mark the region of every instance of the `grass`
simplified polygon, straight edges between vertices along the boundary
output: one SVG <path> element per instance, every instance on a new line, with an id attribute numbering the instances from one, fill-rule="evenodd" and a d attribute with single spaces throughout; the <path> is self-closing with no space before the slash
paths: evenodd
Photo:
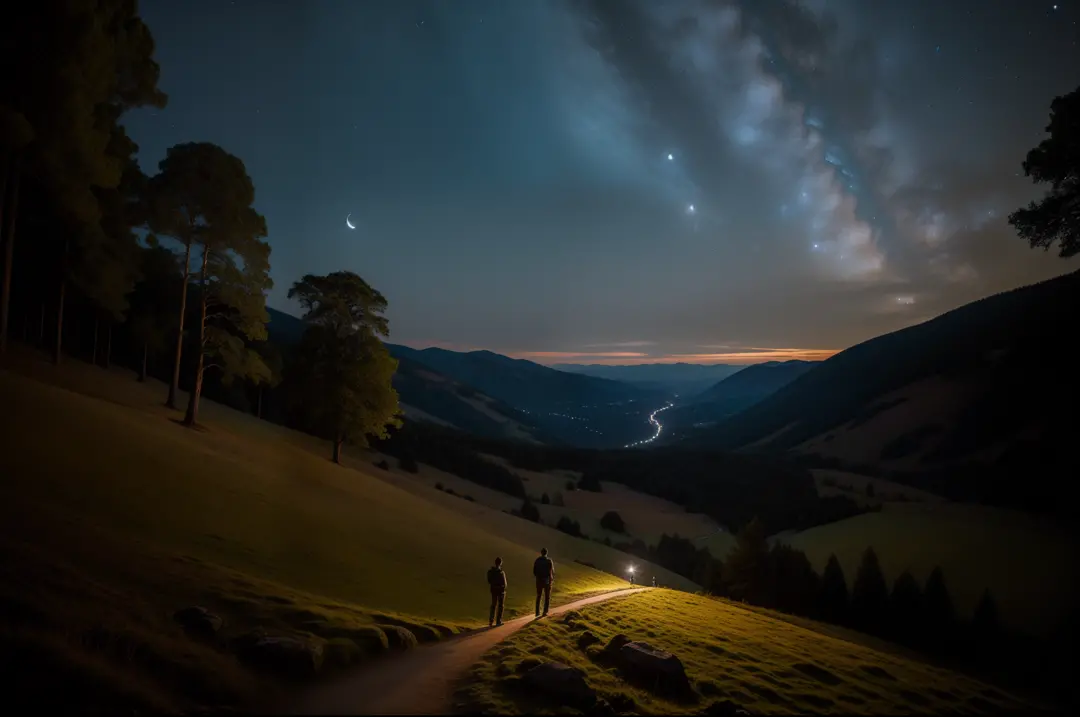
<path id="1" fill-rule="evenodd" d="M 563 709 L 543 697 L 518 689 L 513 676 L 542 661 L 558 661 L 584 670 L 588 684 L 618 712 L 642 714 L 681 714 L 706 708 L 715 701 L 730 700 L 751 714 L 832 713 L 874 714 L 1020 711 L 1034 706 L 978 680 L 885 651 L 848 641 L 711 598 L 665 590 L 656 590 L 602 602 L 568 614 L 573 618 L 534 622 L 485 655 L 455 696 L 462 709 L 504 714 L 563 713 Z M 603 646 L 618 633 L 674 653 L 680 658 L 696 694 L 693 704 L 671 702 L 622 680 L 601 658 Z M 587 630 L 598 641 L 582 649 L 578 640 Z"/>
<path id="2" fill-rule="evenodd" d="M 502 555 L 512 582 L 506 608 L 511 615 L 531 608 L 529 590 L 518 590 L 540 543 L 547 543 L 559 562 L 553 602 L 627 585 L 620 577 L 562 558 L 561 548 L 581 544 L 580 553 L 615 569 L 627 559 L 619 553 L 425 488 L 430 496 L 399 488 L 366 458 L 353 460 L 354 468 L 332 465 L 324 443 L 205 402 L 205 430 L 183 430 L 163 406 L 164 386 L 137 384 L 129 371 L 104 371 L 73 361 L 58 370 L 25 352 L 8 358 L 12 370 L 0 370 L 0 404 L 11 418 L 0 437 L 0 518 L 5 526 L 0 542 L 4 578 L 0 583 L 0 632 L 3 651 L 20 659 L 27 681 L 49 664 L 53 673 L 81 675 L 88 695 L 109 694 L 108 706 L 154 710 L 202 704 L 245 704 L 267 687 L 228 655 L 186 637 L 171 620 L 173 610 L 200 604 L 225 617 L 227 635 L 258 627 L 338 641 L 330 652 L 348 661 L 356 657 L 341 640 L 362 645 L 376 625 L 405 625 L 420 637 L 436 638 L 485 621 L 488 601 L 483 575 L 495 554 Z M 61 697 L 44 683 L 36 690 L 45 705 Z M 36 689 L 26 681 L 19 694 Z"/>
<path id="3" fill-rule="evenodd" d="M 1075 533 L 1044 518 L 998 508 L 950 503 L 886 503 L 880 512 L 868 513 L 784 537 L 785 541 L 805 552 L 820 573 L 830 554 L 836 554 L 851 588 L 863 552 L 868 545 L 874 547 L 889 585 L 906 569 L 923 583 L 934 566 L 940 566 L 959 614 L 970 616 L 985 588 L 990 590 L 997 603 L 1003 625 L 1041 637 L 1052 633 L 1080 598 L 1080 566 L 1075 559 L 1079 547 Z"/>

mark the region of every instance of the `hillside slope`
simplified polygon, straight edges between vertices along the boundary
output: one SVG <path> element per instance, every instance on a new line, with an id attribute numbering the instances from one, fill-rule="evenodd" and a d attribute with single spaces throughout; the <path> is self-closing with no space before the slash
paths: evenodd
<path id="1" fill-rule="evenodd" d="M 1053 370 L 1053 351 L 1069 343 L 1080 297 L 1080 273 L 1074 273 L 976 301 L 924 323 L 872 339 L 839 353 L 761 402 L 715 426 L 685 439 L 686 443 L 725 449 L 747 448 L 760 451 L 793 451 L 820 456 L 839 465 L 861 464 L 957 499 L 971 499 L 1019 507 L 1073 510 L 1074 489 L 1067 477 L 1075 474 L 1077 457 L 1068 447 L 1067 424 L 1060 419 L 1072 413 L 1080 390 L 1080 373 Z M 1034 479 L 1015 480 L 1038 465 Z"/>
<path id="2" fill-rule="evenodd" d="M 670 363 L 665 364 L 615 365 L 587 364 L 556 364 L 552 367 L 564 371 L 631 383 L 639 386 L 670 391 L 689 396 L 705 390 L 716 383 L 741 370 L 743 366 L 720 364 L 711 364 Z"/>
<path id="3" fill-rule="evenodd" d="M 472 434 L 495 438 L 508 438 L 533 442 L 544 442 L 548 440 L 523 413 L 461 382 L 450 378 L 406 355 L 398 355 L 399 366 L 393 381 L 406 420 L 429 422 L 454 427 Z M 291 315 L 272 309 L 268 309 L 271 318 L 268 328 L 271 341 L 286 349 L 299 341 L 305 328 L 303 321 Z"/>
<path id="4" fill-rule="evenodd" d="M 664 413 L 664 422 L 668 441 L 689 429 L 702 424 L 714 423 L 734 415 L 759 402 L 795 380 L 816 366 L 819 362 L 793 360 L 784 362 L 768 362 L 749 366 L 727 377 L 699 393 L 688 397 L 685 402 Z"/>

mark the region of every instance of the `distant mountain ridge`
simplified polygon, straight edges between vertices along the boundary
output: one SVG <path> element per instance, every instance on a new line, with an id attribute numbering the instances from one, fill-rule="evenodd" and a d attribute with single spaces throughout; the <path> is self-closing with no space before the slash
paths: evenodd
<path id="1" fill-rule="evenodd" d="M 480 436 L 491 438 L 507 438 L 531 442 L 549 442 L 553 439 L 543 433 L 527 415 L 471 387 L 454 380 L 406 356 L 397 356 L 399 365 L 393 380 L 406 420 L 421 421 L 452 427 Z M 268 333 L 271 340 L 285 347 L 295 344 L 300 340 L 306 327 L 302 319 L 268 307 L 269 318 Z M 393 345 L 388 344 L 392 354 Z"/>
<path id="2" fill-rule="evenodd" d="M 680 363 L 657 363 L 632 365 L 580 364 L 555 364 L 551 367 L 562 371 L 621 381 L 658 390 L 665 390 L 683 395 L 695 394 L 744 368 L 740 365 Z"/>
<path id="3" fill-rule="evenodd" d="M 787 361 L 772 361 L 748 366 L 722 380 L 666 412 L 664 418 L 669 436 L 677 437 L 681 433 L 700 425 L 714 423 L 735 415 L 766 398 L 812 369 L 821 362 L 791 360 Z"/>
<path id="4" fill-rule="evenodd" d="M 1004 505 L 1075 510 L 1076 475 L 1080 475 L 1080 458 L 1071 448 L 1070 421 L 1080 397 L 1080 373 L 1064 366 L 1073 362 L 1065 347 L 1071 345 L 1080 298 L 1080 272 L 1075 272 L 975 301 L 920 324 L 865 341 L 826 360 L 760 402 L 718 424 L 685 437 L 682 443 L 722 450 L 789 451 L 847 467 L 855 466 L 959 499 L 977 499 Z"/>

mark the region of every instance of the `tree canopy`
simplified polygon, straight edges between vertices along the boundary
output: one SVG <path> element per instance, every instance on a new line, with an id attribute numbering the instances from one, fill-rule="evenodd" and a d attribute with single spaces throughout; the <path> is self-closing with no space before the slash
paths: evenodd
<path id="1" fill-rule="evenodd" d="M 1070 93 L 1056 98 L 1051 103 L 1050 121 L 1046 129 L 1050 136 L 1029 151 L 1023 164 L 1024 173 L 1037 184 L 1049 184 L 1050 188 L 1042 199 L 1012 213 L 1008 222 L 1017 229 L 1019 235 L 1030 243 L 1032 248 L 1040 247 L 1047 250 L 1056 243 L 1061 258 L 1068 258 L 1080 252 L 1080 87 Z"/>
<path id="2" fill-rule="evenodd" d="M 324 276 L 306 275 L 290 289 L 288 296 L 299 301 L 305 310 L 304 320 L 308 325 L 291 368 L 294 398 L 298 411 L 309 428 L 333 440 L 333 460 L 340 462 L 342 445 L 347 441 L 366 446 L 367 437 L 386 438 L 388 426 L 400 427 L 398 396 L 390 383 L 398 364 L 378 337 L 388 335 L 388 323 L 383 314 L 387 305 L 385 298 L 353 272 L 340 271 Z"/>

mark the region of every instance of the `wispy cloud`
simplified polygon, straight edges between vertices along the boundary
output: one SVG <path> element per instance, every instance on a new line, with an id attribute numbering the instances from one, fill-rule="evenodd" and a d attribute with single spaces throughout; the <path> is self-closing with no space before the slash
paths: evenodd
<path id="1" fill-rule="evenodd" d="M 573 359 L 577 360 L 590 359 L 589 363 L 602 363 L 602 361 L 592 359 L 614 360 L 621 359 L 640 359 L 647 358 L 649 354 L 638 352 L 573 352 L 551 351 L 524 351 L 520 352 L 506 352 L 509 357 L 527 359 L 543 363 L 556 362 L 562 362 Z"/>
<path id="2" fill-rule="evenodd" d="M 638 340 L 636 341 L 617 342 L 607 343 L 600 343 L 586 344 L 586 348 L 604 348 L 608 347 L 617 348 L 634 348 L 651 346 L 657 343 L 653 341 Z"/>

